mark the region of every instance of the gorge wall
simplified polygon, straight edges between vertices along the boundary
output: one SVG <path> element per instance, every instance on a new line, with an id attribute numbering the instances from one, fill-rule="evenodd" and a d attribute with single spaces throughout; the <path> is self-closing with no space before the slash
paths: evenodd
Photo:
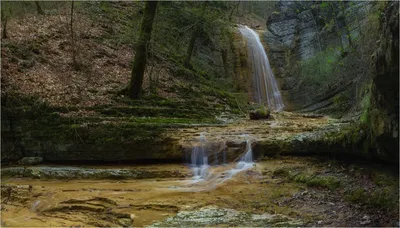
<path id="1" fill-rule="evenodd" d="M 376 149 L 378 156 L 391 158 L 397 161 L 399 160 L 399 2 L 389 2 L 387 7 L 383 13 L 381 23 L 381 31 L 379 39 L 379 45 L 373 56 L 375 71 L 373 78 L 372 89 L 372 94 L 370 104 L 366 114 L 368 118 L 366 120 L 370 127 L 371 143 Z"/>
<path id="2" fill-rule="evenodd" d="M 293 2 L 280 1 L 276 3 L 276 11 L 267 19 L 267 29 L 264 33 L 263 39 L 275 73 L 280 83 L 287 111 L 301 111 L 321 113 L 352 120 L 356 123 L 354 131 L 359 136 L 353 136 L 353 143 L 357 141 L 358 149 L 368 156 L 376 157 L 389 161 L 398 161 L 399 154 L 398 135 L 399 102 L 398 33 L 399 2 Z"/>
<path id="3" fill-rule="evenodd" d="M 308 111 L 339 115 L 339 117 L 362 99 L 364 87 L 363 82 L 371 77 L 370 64 L 370 55 L 373 49 L 370 43 L 376 42 L 375 38 L 378 32 L 377 19 L 371 15 L 376 14 L 378 6 L 374 3 L 368 2 L 341 3 L 335 2 L 324 3 L 320 2 L 291 2 L 281 1 L 276 4 L 277 10 L 267 19 L 267 29 L 263 37 L 274 71 L 279 81 L 288 111 Z"/>

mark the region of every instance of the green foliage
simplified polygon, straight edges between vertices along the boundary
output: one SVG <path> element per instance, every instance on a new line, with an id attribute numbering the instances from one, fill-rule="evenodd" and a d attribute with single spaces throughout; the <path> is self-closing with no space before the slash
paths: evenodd
<path id="1" fill-rule="evenodd" d="M 232 33 L 229 29 L 229 22 L 227 21 L 228 11 L 224 5 L 213 2 L 206 7 L 206 13 L 202 15 L 203 6 L 202 2 L 161 2 L 155 24 L 153 44 L 154 52 L 167 58 L 170 59 L 178 64 L 182 64 L 188 47 L 190 38 L 197 24 L 200 24 L 201 32 L 197 38 L 191 63 L 193 64 L 194 73 L 208 79 L 212 79 L 219 78 L 223 76 L 221 72 L 217 72 L 214 66 L 215 57 L 212 52 L 213 48 L 222 48 L 226 49 L 230 44 L 230 37 Z M 174 14 L 169 13 L 173 10 Z"/>
<path id="2" fill-rule="evenodd" d="M 371 96 L 370 93 L 366 93 L 368 94 L 364 96 L 361 102 L 361 107 L 363 111 L 363 112 L 360 118 L 360 122 L 364 124 L 368 124 L 370 123 L 369 116 L 370 115 L 369 113 L 371 100 Z"/>
<path id="3" fill-rule="evenodd" d="M 362 188 L 356 188 L 351 190 L 346 194 L 344 198 L 345 200 L 353 203 L 357 203 L 365 205 L 376 208 L 383 209 L 392 210 L 398 207 L 398 198 L 399 196 L 397 188 L 393 187 L 386 187 L 384 188 L 378 188 L 373 190 L 369 192 Z"/>
<path id="4" fill-rule="evenodd" d="M 229 103 L 234 104 L 226 91 L 233 91 L 232 78 L 225 70 L 222 62 L 215 62 L 222 59 L 220 54 L 214 50 L 223 50 L 230 51 L 233 34 L 228 17 L 231 9 L 224 2 L 208 2 L 206 9 L 206 14 L 202 13 L 203 2 L 160 2 L 153 25 L 152 38 L 148 46 L 149 56 L 149 67 L 153 64 L 162 64 L 171 70 L 175 77 L 180 77 L 186 82 L 193 84 L 192 88 L 198 86 L 203 94 L 199 94 L 187 87 L 186 83 L 182 85 L 177 84 L 170 90 L 192 98 L 200 99 L 205 96 L 215 96 L 219 98 L 227 99 Z M 134 47 L 138 36 L 140 23 L 142 18 L 143 2 L 84 2 L 87 10 L 93 21 L 102 20 L 100 24 L 107 24 L 104 28 L 106 32 L 99 41 L 117 46 L 126 45 Z M 191 36 L 197 24 L 200 24 L 201 31 L 196 41 L 191 62 L 192 67 L 189 68 L 183 64 Z M 158 83 L 151 79 L 151 85 Z"/>
<path id="5" fill-rule="evenodd" d="M 328 48 L 309 59 L 304 61 L 300 62 L 301 73 L 301 77 L 309 82 L 314 83 L 321 85 L 328 86 L 330 82 L 335 81 L 338 74 L 338 69 L 341 63 L 340 58 L 340 50 L 335 48 Z"/>
<path id="6" fill-rule="evenodd" d="M 78 124 L 73 124 L 69 127 L 71 127 L 71 129 L 77 129 L 81 126 Z"/>
<path id="7" fill-rule="evenodd" d="M 1 4 L 3 16 L 14 18 L 17 17 L 22 17 L 28 14 L 35 14 L 37 13 L 37 9 L 34 1 L 2 1 Z M 67 1 L 39 1 L 39 4 L 46 14 L 51 14 L 58 10 L 67 6 L 71 3 Z M 76 3 L 79 5 L 79 2 Z"/>
<path id="8" fill-rule="evenodd" d="M 36 55 L 40 55 L 40 48 L 38 43 L 26 42 L 23 42 L 19 43 L 10 43 L 5 45 L 12 53 L 13 51 L 14 56 L 22 60 L 30 60 L 34 59 Z"/>
<path id="9" fill-rule="evenodd" d="M 314 187 L 320 187 L 327 188 L 331 190 L 335 189 L 339 187 L 340 187 L 341 183 L 339 179 L 335 177 L 328 176 L 326 177 L 316 177 L 311 179 L 306 182 L 307 186 Z"/>
<path id="10" fill-rule="evenodd" d="M 280 168 L 278 169 L 277 169 L 273 171 L 273 175 L 279 176 L 288 177 L 290 173 L 288 169 L 284 168 Z"/>
<path id="11" fill-rule="evenodd" d="M 109 43 L 110 41 L 113 45 L 118 46 L 125 45 L 129 46 L 133 46 L 137 40 L 139 33 L 140 25 L 142 16 L 141 11 L 144 6 L 143 2 L 128 2 L 129 5 L 124 7 L 123 10 L 119 7 L 117 3 L 115 2 L 99 1 L 101 2 L 83 2 L 82 7 L 86 8 L 88 14 L 94 22 L 100 20 L 105 24 L 109 25 L 103 28 L 108 32 L 103 36 L 101 41 Z"/>
<path id="12" fill-rule="evenodd" d="M 332 190 L 333 190 L 341 186 L 341 181 L 337 177 L 331 176 L 326 176 L 318 175 L 317 173 L 307 172 L 297 172 L 295 173 L 290 170 L 288 170 L 284 168 L 281 168 L 274 171 L 273 174 L 274 175 L 283 177 L 291 181 L 297 182 L 298 183 L 302 183 L 310 187 L 319 187 L 326 188 Z"/>
<path id="13" fill-rule="evenodd" d="M 349 102 L 350 98 L 349 100 L 348 94 L 341 93 L 343 94 L 341 94 L 336 95 L 333 99 L 334 105 L 336 106 L 338 110 L 343 112 L 348 110 L 349 108 L 350 103 Z"/>

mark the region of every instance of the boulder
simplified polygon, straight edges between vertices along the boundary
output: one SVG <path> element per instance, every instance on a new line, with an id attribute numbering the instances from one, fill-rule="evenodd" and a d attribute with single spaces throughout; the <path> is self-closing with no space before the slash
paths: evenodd
<path id="1" fill-rule="evenodd" d="M 260 108 L 262 109 L 258 109 L 250 112 L 249 115 L 249 116 L 251 120 L 268 119 L 270 118 L 270 110 L 266 108 Z"/>

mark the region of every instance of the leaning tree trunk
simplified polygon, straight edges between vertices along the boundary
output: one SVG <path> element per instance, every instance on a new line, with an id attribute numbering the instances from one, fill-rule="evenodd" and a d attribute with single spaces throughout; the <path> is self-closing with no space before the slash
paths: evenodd
<path id="1" fill-rule="evenodd" d="M 129 89 L 129 94 L 131 98 L 135 99 L 139 98 L 142 86 L 144 74 L 145 69 L 147 61 L 147 45 L 151 39 L 151 35 L 152 27 L 156 11 L 157 5 L 157 1 L 147 1 L 145 4 L 144 16 L 142 21 L 140 37 L 139 38 L 138 44 L 136 48 L 136 52 L 134 60 Z"/>
<path id="2" fill-rule="evenodd" d="M 193 53 L 195 41 L 199 34 L 199 29 L 197 28 L 196 27 L 192 34 L 187 51 L 187 52 L 184 64 L 187 67 L 191 66 L 190 65 L 191 58 Z"/>
<path id="3" fill-rule="evenodd" d="M 35 1 L 36 6 L 38 14 L 43 15 L 45 14 L 40 5 L 38 1 Z"/>

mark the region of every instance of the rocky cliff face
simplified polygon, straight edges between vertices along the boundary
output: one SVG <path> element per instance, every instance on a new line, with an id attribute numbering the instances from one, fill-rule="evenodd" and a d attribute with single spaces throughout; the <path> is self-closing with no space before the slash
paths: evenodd
<path id="1" fill-rule="evenodd" d="M 371 127 L 371 135 L 376 139 L 371 143 L 376 147 L 378 155 L 398 161 L 399 157 L 399 99 L 399 11 L 399 2 L 389 2 L 384 12 L 381 21 L 381 35 L 379 41 L 379 46 L 374 55 L 376 73 L 373 78 L 371 104 L 368 111 L 369 117 L 368 121 Z"/>
<path id="2" fill-rule="evenodd" d="M 353 137 L 353 140 L 359 140 L 362 145 L 355 146 L 371 157 L 376 157 L 388 161 L 398 161 L 399 77 L 399 38 L 398 31 L 399 19 L 398 2 L 358 2 L 350 3 L 332 2 L 328 3 L 296 2 L 283 2 L 276 3 L 277 11 L 268 18 L 264 40 L 275 74 L 279 80 L 282 92 L 288 110 L 317 112 L 342 117 L 349 117 L 356 120 L 362 130 L 356 127 L 354 132 L 362 132 L 363 137 Z"/>
<path id="3" fill-rule="evenodd" d="M 359 95 L 359 82 L 368 77 L 365 71 L 369 64 L 369 58 L 359 58 L 363 53 L 358 52 L 367 41 L 364 37 L 365 33 L 377 28 L 372 28 L 369 16 L 375 9 L 373 3 L 368 2 L 346 3 L 341 4 L 334 2 L 329 3 L 297 2 L 289 2 L 283 1 L 276 4 L 277 10 L 267 19 L 267 29 L 263 37 L 274 71 L 279 81 L 287 110 L 295 110 L 312 111 L 331 114 L 343 113 L 356 103 Z"/>

